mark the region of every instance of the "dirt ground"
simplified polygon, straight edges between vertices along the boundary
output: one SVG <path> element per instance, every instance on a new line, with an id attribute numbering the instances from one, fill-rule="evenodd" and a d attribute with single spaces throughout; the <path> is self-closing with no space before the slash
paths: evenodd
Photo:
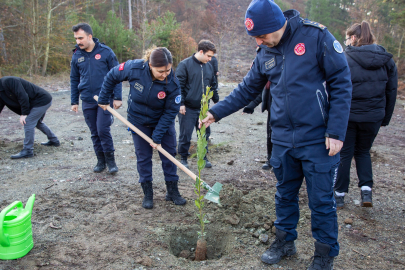
<path id="1" fill-rule="evenodd" d="M 130 134 L 124 125 L 116 119 L 112 127 L 119 172 L 114 176 L 104 173 L 96 174 L 91 171 L 96 162 L 89 133 L 81 112 L 70 112 L 70 94 L 66 81 L 55 86 L 43 85 L 53 94 L 53 104 L 45 118 L 45 122 L 57 135 L 63 144 L 56 149 L 39 145 L 47 138 L 37 130 L 34 159 L 12 160 L 9 156 L 21 151 L 24 135 L 18 116 L 6 109 L 0 114 L 0 210 L 17 200 L 25 202 L 31 194 L 37 194 L 32 217 L 34 247 L 25 257 L 10 261 L 0 261 L 0 270 L 25 269 L 306 269 L 313 254 L 313 242 L 310 227 L 310 214 L 305 183 L 300 192 L 301 215 L 298 226 L 297 254 L 271 267 L 260 262 L 260 256 L 274 239 L 273 224 L 275 217 L 274 199 L 276 180 L 272 172 L 260 170 L 266 154 L 265 139 L 266 112 L 261 114 L 258 107 L 253 115 L 243 115 L 239 112 L 213 125 L 209 157 L 214 167 L 203 170 L 202 179 L 212 185 L 216 182 L 222 183 L 221 199 L 222 207 L 207 201 L 205 209 L 210 222 L 207 226 L 208 261 L 196 262 L 189 258 L 178 257 L 179 253 L 190 255 L 197 240 L 198 225 L 194 203 L 193 180 L 180 170 L 180 191 L 187 200 L 186 206 L 177 206 L 164 200 L 166 190 L 158 153 L 154 154 L 153 162 L 155 206 L 152 210 L 143 209 L 141 205 L 143 194 L 139 184 L 134 149 Z M 405 269 L 405 241 L 403 236 L 405 225 L 405 150 L 405 118 L 404 101 L 399 99 L 390 125 L 381 129 L 372 150 L 375 186 L 373 191 L 374 207 L 365 209 L 358 205 L 360 197 L 355 170 L 352 170 L 351 191 L 346 198 L 346 207 L 338 211 L 340 254 L 335 260 L 335 269 Z M 233 88 L 232 84 L 221 87 L 220 98 L 224 98 Z M 263 243 L 257 238 L 261 233 L 269 236 L 267 243 Z M 192 171 L 197 173 L 195 157 L 190 163 Z M 117 111 L 126 116 L 126 101 L 123 108 Z M 125 85 L 123 97 L 127 97 L 128 89 Z"/>

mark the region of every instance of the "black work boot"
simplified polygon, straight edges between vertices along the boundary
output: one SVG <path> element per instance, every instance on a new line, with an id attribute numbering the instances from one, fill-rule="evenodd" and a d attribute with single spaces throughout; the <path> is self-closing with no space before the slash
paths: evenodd
<path id="1" fill-rule="evenodd" d="M 189 166 L 187 161 L 187 157 L 181 157 L 181 161 L 180 161 L 182 165 L 184 165 L 188 170 L 189 168 Z"/>
<path id="2" fill-rule="evenodd" d="M 114 153 L 115 152 L 104 152 L 105 158 L 106 163 L 108 167 L 108 172 L 112 174 L 118 172 L 118 168 L 115 162 Z"/>
<path id="3" fill-rule="evenodd" d="M 207 158 L 205 155 L 204 159 L 206 163 L 205 164 L 205 168 L 212 168 L 212 164 L 211 163 Z"/>
<path id="4" fill-rule="evenodd" d="M 96 152 L 97 160 L 98 160 L 97 164 L 93 169 L 94 172 L 98 173 L 103 171 L 106 167 L 106 162 L 104 152 Z"/>
<path id="5" fill-rule="evenodd" d="M 312 262 L 308 269 L 309 270 L 333 270 L 333 263 L 334 257 L 330 257 L 329 254 L 330 250 L 330 246 L 327 244 L 322 243 L 317 241 L 316 243 L 315 241 L 315 250 L 314 255 L 312 258 Z"/>
<path id="6" fill-rule="evenodd" d="M 181 196 L 178 190 L 178 181 L 166 181 L 167 192 L 166 197 L 165 196 L 166 201 L 172 201 L 176 204 L 174 205 L 182 205 L 186 204 L 187 201 L 183 198 Z"/>
<path id="7" fill-rule="evenodd" d="M 23 149 L 22 151 L 15 155 L 12 155 L 11 158 L 12 159 L 29 158 L 34 156 L 33 150 Z"/>
<path id="8" fill-rule="evenodd" d="M 294 242 L 295 241 L 285 241 L 285 236 L 286 238 L 287 233 L 278 229 L 276 229 L 276 237 L 275 241 L 271 244 L 270 248 L 265 251 L 261 257 L 261 260 L 265 263 L 270 264 L 274 264 L 278 263 L 281 259 L 282 257 L 287 256 L 291 256 L 295 254 L 296 252 L 296 248 Z"/>
<path id="9" fill-rule="evenodd" d="M 361 206 L 364 207 L 372 207 L 372 190 L 361 190 Z"/>
<path id="10" fill-rule="evenodd" d="M 153 192 L 152 181 L 147 181 L 149 182 L 145 182 L 141 183 L 142 189 L 143 189 L 144 197 L 142 204 L 142 207 L 146 209 L 152 209 L 153 207 Z"/>

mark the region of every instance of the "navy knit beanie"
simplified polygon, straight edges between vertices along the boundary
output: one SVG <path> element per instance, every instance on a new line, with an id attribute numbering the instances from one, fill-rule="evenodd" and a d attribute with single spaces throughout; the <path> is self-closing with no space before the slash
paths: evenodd
<path id="1" fill-rule="evenodd" d="M 275 32 L 279 30 L 285 25 L 286 19 L 282 11 L 276 3 L 272 0 L 253 0 L 250 4 L 246 12 L 245 19 L 245 27 L 248 35 L 253 36 L 258 36 Z"/>

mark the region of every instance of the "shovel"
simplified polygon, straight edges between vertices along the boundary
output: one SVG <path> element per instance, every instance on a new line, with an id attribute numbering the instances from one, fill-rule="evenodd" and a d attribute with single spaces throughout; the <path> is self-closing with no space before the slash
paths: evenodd
<path id="1" fill-rule="evenodd" d="M 219 193 L 222 188 L 222 184 L 216 182 L 211 188 L 207 183 L 200 179 L 201 186 L 208 191 L 204 197 L 206 199 L 212 202 L 216 203 L 220 205 Z M 153 143 L 153 140 L 143 133 L 112 108 L 108 105 L 107 109 L 109 112 L 125 124 L 136 133 L 144 139 L 149 143 Z M 176 159 L 159 145 L 156 149 L 160 152 L 170 160 L 178 167 L 182 170 L 188 175 L 195 181 L 197 180 L 197 176 L 192 172 L 188 169 Z M 98 101 L 98 96 L 94 96 L 94 100 Z"/>

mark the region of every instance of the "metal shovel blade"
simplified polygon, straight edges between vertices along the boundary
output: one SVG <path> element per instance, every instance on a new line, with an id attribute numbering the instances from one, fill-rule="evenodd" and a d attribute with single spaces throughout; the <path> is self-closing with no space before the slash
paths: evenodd
<path id="1" fill-rule="evenodd" d="M 220 191 L 222 188 L 222 184 L 221 184 L 218 182 L 216 182 L 213 186 L 208 189 L 208 191 L 204 197 L 206 199 L 212 202 L 216 203 L 220 205 L 219 195 Z"/>

